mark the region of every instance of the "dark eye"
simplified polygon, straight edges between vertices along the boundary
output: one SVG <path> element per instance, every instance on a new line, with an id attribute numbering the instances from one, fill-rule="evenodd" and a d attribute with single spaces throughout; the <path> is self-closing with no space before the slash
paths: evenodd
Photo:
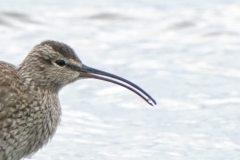
<path id="1" fill-rule="evenodd" d="M 55 61 L 56 64 L 60 66 L 62 66 L 66 65 L 65 61 L 63 60 L 59 60 Z"/>

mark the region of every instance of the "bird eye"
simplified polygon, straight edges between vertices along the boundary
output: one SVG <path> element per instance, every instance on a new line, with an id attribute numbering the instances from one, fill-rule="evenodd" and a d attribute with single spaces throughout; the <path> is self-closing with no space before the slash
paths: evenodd
<path id="1" fill-rule="evenodd" d="M 60 66 L 62 66 L 66 65 L 65 61 L 63 60 L 59 60 L 55 61 L 56 64 Z"/>

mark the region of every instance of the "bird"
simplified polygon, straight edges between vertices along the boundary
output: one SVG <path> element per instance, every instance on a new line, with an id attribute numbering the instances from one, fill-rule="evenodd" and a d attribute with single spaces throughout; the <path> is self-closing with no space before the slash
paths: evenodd
<path id="1" fill-rule="evenodd" d="M 36 45 L 32 49 L 20 65 L 16 66 L 0 60 L 0 160 L 18 160 L 32 155 L 49 142 L 56 131 L 57 127 L 60 122 L 61 110 L 58 94 L 63 87 L 75 81 L 91 78 L 105 81 L 117 84 L 130 90 L 135 93 L 148 103 L 153 106 L 157 104 L 155 100 L 146 92 L 135 84 L 125 79 L 113 74 L 89 67 L 83 64 L 73 49 L 65 43 L 53 40 L 45 40 Z"/>

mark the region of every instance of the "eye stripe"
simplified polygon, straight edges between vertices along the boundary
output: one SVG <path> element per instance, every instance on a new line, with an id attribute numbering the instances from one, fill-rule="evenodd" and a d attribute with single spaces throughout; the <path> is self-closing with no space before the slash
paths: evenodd
<path id="1" fill-rule="evenodd" d="M 56 64 L 60 66 L 65 66 L 66 64 L 64 60 L 58 60 L 54 62 L 56 63 Z"/>

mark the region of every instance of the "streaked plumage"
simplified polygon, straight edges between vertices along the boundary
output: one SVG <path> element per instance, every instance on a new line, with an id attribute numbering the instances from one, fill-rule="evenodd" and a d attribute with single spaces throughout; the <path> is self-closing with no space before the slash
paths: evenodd
<path id="1" fill-rule="evenodd" d="M 126 80 L 111 74 L 88 67 L 82 64 L 82 63 L 75 53 L 72 48 L 65 44 L 54 41 L 45 41 L 33 47 L 33 49 L 19 66 L 14 66 L 5 62 L 0 61 L 0 160 L 18 160 L 29 155 L 34 153 L 50 140 L 54 134 L 60 121 L 61 110 L 58 98 L 58 93 L 61 88 L 70 83 L 83 78 L 94 78 L 103 80 L 118 84 L 135 92 L 151 105 L 156 104 L 156 102 L 145 92 L 137 86 Z M 114 81 L 105 77 L 105 76 L 117 79 L 129 84 L 134 87 L 128 86 L 119 82 Z"/>

